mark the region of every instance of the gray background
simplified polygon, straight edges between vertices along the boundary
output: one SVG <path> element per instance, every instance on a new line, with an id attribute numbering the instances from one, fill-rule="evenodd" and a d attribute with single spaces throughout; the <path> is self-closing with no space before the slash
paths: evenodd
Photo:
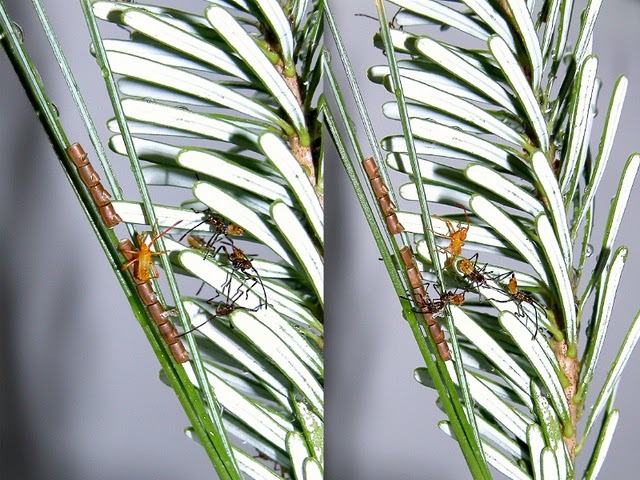
<path id="1" fill-rule="evenodd" d="M 77 203 L 6 57 L 0 54 L 0 196 L 0 216 L 3 232 L 0 243 L 6 253 L 0 267 L 3 320 L 0 338 L 1 407 L 0 428 L 1 472 L 11 479 L 185 479 L 216 478 L 203 451 L 181 433 L 187 420 L 172 392 L 157 380 L 158 366 Z M 456 444 L 438 431 L 435 423 L 444 417 L 434 406 L 435 394 L 412 381 L 412 370 L 422 363 L 410 333 L 399 314 L 398 305 L 359 208 L 339 163 L 331 158 L 327 174 L 327 407 L 327 479 L 469 479 Z M 618 72 L 628 73 L 630 85 L 621 128 L 600 196 L 598 214 L 603 216 L 627 154 L 638 149 L 637 120 L 640 109 L 640 63 L 634 46 L 639 44 L 640 5 L 629 0 L 606 0 L 597 29 L 594 51 L 600 56 L 603 98 L 607 98 Z M 88 36 L 78 3 L 44 2 L 104 139 L 108 138 L 103 123 L 111 114 L 100 73 L 88 51 Z M 372 114 L 383 133 L 392 131 L 379 116 L 379 104 L 389 98 L 381 87 L 368 84 L 364 75 L 367 67 L 385 60 L 370 44 L 377 24 L 353 13 L 374 13 L 371 1 L 332 2 Z M 7 0 L 9 10 L 25 31 L 26 43 L 60 112 L 67 133 L 88 146 L 84 130 L 28 1 Z M 639 360 L 632 358 L 618 393 L 617 405 L 623 414 L 602 478 L 632 478 L 631 469 L 639 464 L 636 455 L 640 417 L 636 408 Z M 638 308 L 636 274 L 638 267 L 636 228 L 638 191 L 618 239 L 631 248 L 603 361 L 610 361 L 628 323 Z M 207 2 L 180 2 L 200 11 Z M 110 156 L 120 171 L 126 171 L 118 157 Z"/>

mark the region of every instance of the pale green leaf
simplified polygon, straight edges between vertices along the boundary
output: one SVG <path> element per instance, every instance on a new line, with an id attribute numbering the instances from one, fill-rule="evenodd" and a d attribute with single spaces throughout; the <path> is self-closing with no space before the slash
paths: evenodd
<path id="1" fill-rule="evenodd" d="M 546 282 L 547 274 L 542 262 L 537 246 L 523 230 L 505 213 L 496 207 L 490 202 L 480 195 L 473 195 L 470 200 L 470 206 L 476 214 L 488 224 L 520 253 L 525 260 L 530 263 L 537 274 Z"/>
<path id="2" fill-rule="evenodd" d="M 535 217 L 544 211 L 543 205 L 533 196 L 528 192 L 505 176 L 486 166 L 478 164 L 472 163 L 465 170 L 465 174 L 468 179 L 489 190 L 508 201 L 511 205 L 528 213 Z"/>
<path id="3" fill-rule="evenodd" d="M 606 405 L 610 396 L 618 383 L 622 373 L 640 337 L 640 313 L 637 314 L 632 323 L 613 363 L 602 388 L 588 418 L 583 435 L 584 438 L 587 438 L 595 421 Z"/>
<path id="4" fill-rule="evenodd" d="M 594 320 L 588 327 L 589 334 L 587 347 L 581 362 L 581 377 L 575 399 L 576 402 L 581 402 L 584 398 L 592 380 L 608 330 L 609 324 L 613 310 L 615 297 L 629 250 L 625 247 L 621 247 L 615 252 L 610 266 L 607 271 L 604 279 L 600 280 L 597 301 L 594 307 Z"/>
<path id="5" fill-rule="evenodd" d="M 542 431 L 545 436 L 547 447 L 554 458 L 554 464 L 561 480 L 569 477 L 567 465 L 572 463 L 564 442 L 563 427 L 556 411 L 554 411 L 546 397 L 536 383 L 531 382 L 531 390 L 535 405 L 535 409 Z M 543 455 L 542 464 L 543 476 L 545 469 L 545 461 Z"/>
<path id="6" fill-rule="evenodd" d="M 551 348 L 541 334 L 532 339 L 531 330 L 525 326 L 521 319 L 509 312 L 504 312 L 499 317 L 500 323 L 505 331 L 510 335 L 538 374 L 538 378 L 547 389 L 553 405 L 565 425 L 570 425 L 571 417 L 564 391 L 559 379 L 560 368 L 557 361 L 552 362 L 550 357 L 554 358 L 552 352 L 545 352 Z"/>
<path id="7" fill-rule="evenodd" d="M 299 203 L 314 231 L 319 239 L 324 238 L 324 213 L 319 201 L 304 171 L 285 143 L 276 135 L 268 132 L 262 135 L 258 141 L 265 154 L 281 174 L 288 184 Z"/>
<path id="8" fill-rule="evenodd" d="M 570 268 L 573 262 L 572 255 L 572 246 L 568 226 L 564 204 L 557 180 L 545 155 L 540 151 L 536 151 L 532 156 L 532 166 L 539 183 L 541 191 L 546 199 L 546 203 L 550 216 L 556 234 L 556 238 L 562 252 L 565 267 Z"/>
<path id="9" fill-rule="evenodd" d="M 301 433 L 297 432 L 289 432 L 286 439 L 286 443 L 287 451 L 291 459 L 293 470 L 293 477 L 297 480 L 304 480 L 304 461 L 309 455 L 304 438 Z"/>
<path id="10" fill-rule="evenodd" d="M 565 206 L 570 203 L 572 190 L 580 173 L 580 168 L 586 156 L 586 151 L 582 148 L 590 132 L 592 121 L 591 107 L 594 102 L 596 91 L 596 72 L 598 64 L 596 57 L 590 56 L 585 61 L 578 73 L 578 84 L 572 106 L 569 133 L 562 165 L 560 180 L 561 190 L 565 196 Z"/>
<path id="11" fill-rule="evenodd" d="M 483 441 L 482 444 L 487 462 L 508 478 L 516 480 L 529 480 L 531 477 L 519 466 L 511 459 L 487 442 Z M 450 436 L 453 436 L 450 426 L 450 422 L 446 421 L 442 421 L 438 425 L 443 432 Z"/>
<path id="12" fill-rule="evenodd" d="M 512 387 L 517 394 L 528 408 L 533 407 L 529 391 L 530 378 L 514 360 L 499 345 L 492 337 L 458 307 L 452 305 L 450 308 L 456 328 L 483 353 L 486 358 L 493 363 L 502 376 L 509 380 Z"/>
<path id="13" fill-rule="evenodd" d="M 163 44 L 208 64 L 223 72 L 247 81 L 249 77 L 234 58 L 227 52 L 198 37 L 180 29 L 153 14 L 136 9 L 129 9 L 123 13 L 124 23 L 130 27 Z"/>
<path id="14" fill-rule="evenodd" d="M 237 53 L 262 82 L 284 110 L 298 133 L 306 135 L 306 122 L 299 103 L 283 78 L 256 44 L 252 38 L 226 10 L 215 6 L 211 6 L 206 9 L 206 17 L 212 26 Z"/>
<path id="15" fill-rule="evenodd" d="M 312 458 L 305 459 L 304 468 L 304 480 L 324 480 L 324 472 L 322 467 L 316 459 Z"/>
<path id="16" fill-rule="evenodd" d="M 544 480 L 542 468 L 542 452 L 545 447 L 545 440 L 540 426 L 536 424 L 532 424 L 528 427 L 527 434 L 527 443 L 529 447 L 529 456 L 530 456 L 534 480 Z"/>
<path id="17" fill-rule="evenodd" d="M 230 314 L 235 329 L 252 342 L 292 383 L 309 401 L 310 405 L 319 416 L 323 418 L 323 393 L 322 388 L 314 376 L 300 360 L 280 338 L 255 318 L 253 314 L 243 310 L 236 310 Z"/>
<path id="18" fill-rule="evenodd" d="M 303 267 L 308 277 L 311 281 L 312 286 L 322 304 L 324 303 L 324 266 L 322 258 L 308 234 L 303 226 L 290 208 L 282 202 L 275 202 L 272 206 L 271 210 L 273 219 L 279 231 L 289 244 L 291 249 Z"/>
<path id="19" fill-rule="evenodd" d="M 613 410 L 607 417 L 604 422 L 593 453 L 586 471 L 584 478 L 586 480 L 594 480 L 597 478 L 608 452 L 615 433 L 619 418 L 619 410 Z"/>
<path id="20" fill-rule="evenodd" d="M 488 75 L 464 59 L 458 54 L 453 52 L 434 40 L 427 37 L 421 37 L 416 43 L 415 47 L 421 54 L 430 59 L 455 76 L 463 80 L 471 86 L 476 88 L 486 96 L 507 110 L 513 113 L 517 111 L 512 99 L 502 86 Z"/>
<path id="21" fill-rule="evenodd" d="M 271 201 L 280 200 L 289 205 L 294 205 L 291 196 L 285 187 L 276 181 L 269 178 L 261 172 L 257 173 L 215 153 L 199 150 L 185 149 L 180 152 L 177 157 L 178 164 L 190 170 L 221 180 Z"/>
<path id="22" fill-rule="evenodd" d="M 552 275 L 562 310 L 569 352 L 567 353 L 574 358 L 577 353 L 577 326 L 576 307 L 573 290 L 569 277 L 568 269 L 563 258 L 561 249 L 550 222 L 546 215 L 541 215 L 536 218 L 536 230 L 540 240 L 540 243 L 547 259 L 547 263 Z"/>
<path id="23" fill-rule="evenodd" d="M 545 480 L 561 480 L 568 477 L 561 477 L 558 470 L 558 461 L 553 452 L 548 448 L 543 449 L 541 458 L 542 474 L 542 478 Z"/>
<path id="24" fill-rule="evenodd" d="M 620 76 L 616 82 L 605 121 L 604 131 L 601 139 L 598 153 L 593 171 L 588 181 L 587 186 L 578 216 L 573 222 L 573 238 L 577 234 L 577 230 L 594 198 L 607 165 L 617 130 L 621 114 L 628 83 L 626 77 Z"/>

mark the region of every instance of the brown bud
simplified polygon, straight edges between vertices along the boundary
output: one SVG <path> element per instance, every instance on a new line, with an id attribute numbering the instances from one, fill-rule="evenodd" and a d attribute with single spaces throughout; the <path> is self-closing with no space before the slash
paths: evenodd
<path id="1" fill-rule="evenodd" d="M 451 356 L 450 353 L 449 348 L 446 342 L 442 341 L 444 342 L 437 344 L 438 353 L 443 361 L 447 361 L 451 360 Z"/>
<path id="2" fill-rule="evenodd" d="M 141 284 L 137 285 L 137 290 L 140 297 L 145 305 L 148 306 L 158 302 L 158 298 L 157 295 L 153 289 L 151 282 L 146 282 Z"/>
<path id="3" fill-rule="evenodd" d="M 413 294 L 414 298 L 418 304 L 421 304 L 426 302 L 430 299 L 425 289 L 424 285 L 421 284 L 420 286 L 413 288 Z"/>
<path id="4" fill-rule="evenodd" d="M 413 254 L 410 248 L 410 247 L 406 246 L 402 246 L 399 250 L 402 259 L 404 263 L 407 268 L 410 268 L 414 266 Z"/>
<path id="5" fill-rule="evenodd" d="M 387 217 L 390 215 L 395 215 L 395 206 L 388 195 L 381 198 L 379 198 L 379 203 L 384 216 Z"/>
<path id="6" fill-rule="evenodd" d="M 370 180 L 378 176 L 379 176 L 379 171 L 376 162 L 373 157 L 367 157 L 362 163 L 367 175 Z"/>
<path id="7" fill-rule="evenodd" d="M 425 321 L 425 323 L 429 326 L 431 326 L 437 323 L 435 319 L 434 320 L 433 315 L 432 313 L 428 313 L 424 311 L 427 308 L 423 308 L 423 317 Z"/>
<path id="8" fill-rule="evenodd" d="M 163 325 L 169 321 L 161 315 L 165 310 L 159 302 L 151 305 L 147 306 L 149 312 L 157 325 Z"/>
<path id="9" fill-rule="evenodd" d="M 66 148 L 66 150 L 69 157 L 76 167 L 79 168 L 89 164 L 86 153 L 83 148 L 79 143 L 75 143 Z"/>
<path id="10" fill-rule="evenodd" d="M 386 221 L 388 229 L 392 235 L 401 233 L 405 229 L 399 221 L 395 213 L 386 217 Z"/>
<path id="11" fill-rule="evenodd" d="M 388 195 L 389 190 L 380 176 L 378 176 L 370 180 L 370 182 L 376 198 L 380 198 Z"/>
<path id="12" fill-rule="evenodd" d="M 179 363 L 186 363 L 189 359 L 189 355 L 181 341 L 176 343 L 169 346 L 172 354 L 175 361 Z"/>
<path id="13" fill-rule="evenodd" d="M 179 341 L 178 337 L 178 333 L 177 331 L 171 322 L 167 322 L 158 326 L 158 329 L 168 345 L 170 345 Z"/>
<path id="14" fill-rule="evenodd" d="M 445 335 L 440 326 L 438 323 L 434 323 L 430 325 L 429 326 L 429 330 L 432 337 L 435 343 L 438 344 L 442 343 L 445 339 Z"/>
<path id="15" fill-rule="evenodd" d="M 122 220 L 115 210 L 114 206 L 110 203 L 99 208 L 100 214 L 105 224 L 108 228 L 112 228 L 122 222 Z"/>
<path id="16" fill-rule="evenodd" d="M 407 270 L 407 274 L 409 278 L 410 283 L 413 288 L 417 288 L 421 285 L 423 280 L 422 276 L 415 266 L 412 267 L 408 269 Z"/>
<path id="17" fill-rule="evenodd" d="M 94 186 L 100 183 L 100 178 L 96 171 L 90 164 L 86 164 L 78 169 L 78 172 L 84 184 L 89 188 Z"/>
<path id="18" fill-rule="evenodd" d="M 130 239 L 126 239 L 121 239 L 119 242 L 119 248 L 121 252 L 125 257 L 128 262 L 136 256 L 132 253 L 127 253 L 136 249 Z"/>
<path id="19" fill-rule="evenodd" d="M 92 197 L 96 205 L 100 207 L 104 206 L 110 203 L 111 196 L 107 190 L 103 186 L 100 182 L 99 184 L 92 186 L 89 190 Z"/>

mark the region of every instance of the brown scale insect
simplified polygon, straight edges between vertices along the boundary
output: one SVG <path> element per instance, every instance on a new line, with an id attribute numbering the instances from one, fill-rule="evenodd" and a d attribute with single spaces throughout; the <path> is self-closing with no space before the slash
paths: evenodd
<path id="1" fill-rule="evenodd" d="M 423 284 L 423 279 L 415 264 L 411 250 L 408 246 L 402 246 L 400 250 L 401 257 L 405 265 L 412 289 L 414 300 L 419 307 L 429 331 L 438 351 L 439 355 L 443 361 L 447 361 L 451 359 L 450 351 L 441 327 L 435 318 L 434 314 L 444 308 L 444 303 L 439 310 L 434 309 L 434 304 L 430 299 Z"/>
<path id="2" fill-rule="evenodd" d="M 119 243 L 120 250 L 129 263 L 128 269 L 136 285 L 139 296 L 146 307 L 157 326 L 162 336 L 165 340 L 176 362 L 183 363 L 189 361 L 189 355 L 184 346 L 176 329 L 170 320 L 170 314 L 160 303 L 151 283 L 149 277 L 145 280 L 140 278 L 136 275 L 135 266 L 131 261 L 136 258 L 134 244 L 128 239 L 122 239 Z"/>
<path id="3" fill-rule="evenodd" d="M 66 151 L 69 158 L 76 167 L 79 175 L 82 181 L 89 190 L 94 202 L 98 208 L 103 221 L 108 228 L 112 228 L 122 222 L 121 218 L 117 213 L 111 202 L 111 195 L 103 186 L 97 173 L 88 160 L 88 156 L 81 145 L 77 142 L 67 147 Z"/>
<path id="4" fill-rule="evenodd" d="M 373 157 L 367 157 L 362 163 L 374 193 L 378 201 L 390 233 L 394 235 L 403 232 L 404 228 L 398 220 L 395 209 L 396 208 L 389 196 L 389 190 L 380 175 L 378 167 Z"/>

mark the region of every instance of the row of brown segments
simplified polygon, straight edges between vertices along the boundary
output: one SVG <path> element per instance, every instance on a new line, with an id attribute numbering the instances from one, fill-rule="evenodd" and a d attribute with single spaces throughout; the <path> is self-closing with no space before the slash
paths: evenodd
<path id="1" fill-rule="evenodd" d="M 65 149 L 69 158 L 77 168 L 80 177 L 85 185 L 88 189 L 95 203 L 98 208 L 103 221 L 108 228 L 112 228 L 122 222 L 121 218 L 116 212 L 111 202 L 111 195 L 103 186 L 97 173 L 88 160 L 88 156 L 81 145 L 78 143 L 74 143 Z"/>
<path id="2" fill-rule="evenodd" d="M 389 232 L 394 235 L 403 232 L 404 228 L 397 218 L 396 212 L 396 208 L 389 196 L 389 190 L 380 175 L 377 164 L 373 157 L 367 157 L 362 163 L 368 178 L 369 178 L 374 194 L 378 201 L 386 221 Z"/>
<path id="3" fill-rule="evenodd" d="M 151 316 L 157 325 L 160 332 L 169 347 L 172 354 L 176 362 L 183 363 L 189 361 L 189 355 L 184 346 L 175 327 L 169 319 L 170 315 L 168 313 L 160 303 L 150 280 L 140 280 L 135 272 L 135 265 L 131 264 L 128 269 L 133 279 L 136 284 L 138 293 L 141 299 L 146 306 Z M 132 242 L 128 239 L 122 239 L 119 243 L 120 250 L 129 262 L 136 256 L 133 252 L 135 248 Z"/>
<path id="4" fill-rule="evenodd" d="M 408 246 L 402 246 L 400 250 L 401 257 L 405 265 L 412 289 L 414 299 L 416 304 L 421 308 L 424 320 L 428 327 L 431 336 L 443 361 L 447 361 L 451 359 L 450 351 L 443 332 L 438 322 L 434 317 L 433 309 L 429 308 L 430 303 L 427 303 L 428 296 L 423 283 L 423 279 L 415 264 L 412 251 Z"/>

